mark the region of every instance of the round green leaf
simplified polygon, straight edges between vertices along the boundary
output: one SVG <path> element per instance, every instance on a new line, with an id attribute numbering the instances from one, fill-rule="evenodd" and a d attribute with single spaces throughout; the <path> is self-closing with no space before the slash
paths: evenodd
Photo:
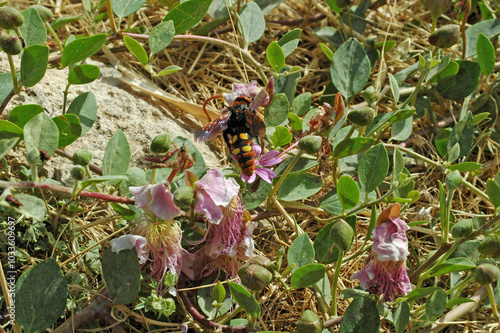
<path id="1" fill-rule="evenodd" d="M 260 206 L 267 198 L 272 188 L 272 184 L 270 184 L 264 181 L 261 181 L 257 190 L 253 192 L 251 191 L 245 191 L 242 195 L 243 204 L 244 204 L 247 210 L 251 210 L 256 208 Z"/>
<path id="2" fill-rule="evenodd" d="M 287 255 L 288 266 L 294 264 L 298 267 L 313 263 L 314 259 L 315 253 L 313 245 L 306 232 L 297 237 L 290 246 Z"/>
<path id="3" fill-rule="evenodd" d="M 24 105 L 19 105 L 13 108 L 9 115 L 8 120 L 21 128 L 32 118 L 38 114 L 43 112 L 45 110 L 40 105 L 34 104 L 28 104 Z"/>
<path id="4" fill-rule="evenodd" d="M 268 46 L 266 50 L 266 59 L 275 72 L 279 71 L 284 67 L 285 63 L 285 55 L 282 49 L 278 43 L 277 42 L 273 42 L 268 45 Z"/>
<path id="5" fill-rule="evenodd" d="M 321 280 L 325 273 L 325 267 L 323 264 L 315 263 L 311 263 L 304 266 L 297 268 L 292 275 L 291 280 L 291 285 L 293 289 L 302 288 L 310 286 L 315 283 Z"/>
<path id="6" fill-rule="evenodd" d="M 59 131 L 57 126 L 51 118 L 46 113 L 40 113 L 27 122 L 23 129 L 24 139 L 26 146 L 26 152 L 34 149 L 38 150 L 42 149 L 50 156 L 52 155 L 58 146 L 59 136 Z"/>
<path id="7" fill-rule="evenodd" d="M 477 41 L 480 33 L 484 34 L 486 38 L 492 38 L 495 36 L 500 34 L 500 18 L 494 19 L 484 20 L 477 23 L 468 28 L 465 33 L 466 37 L 467 44 L 466 53 L 466 58 L 475 56 L 476 54 Z"/>
<path id="8" fill-rule="evenodd" d="M 102 256 L 102 271 L 103 277 L 115 303 L 118 304 L 128 304 L 135 301 L 140 290 L 140 278 L 141 278 L 139 261 L 135 247 L 128 250 L 122 250 L 117 253 L 108 248 Z"/>
<path id="9" fill-rule="evenodd" d="M 182 69 L 183 68 L 175 65 L 172 65 L 167 67 L 161 71 L 156 75 L 158 77 L 174 73 Z"/>
<path id="10" fill-rule="evenodd" d="M 350 333 L 354 332 L 373 333 L 378 333 L 380 326 L 380 319 L 376 303 L 371 298 L 359 297 L 355 297 L 351 303 L 347 308 L 342 319 L 340 327 L 340 333 Z"/>
<path id="11" fill-rule="evenodd" d="M 209 317 L 214 318 L 217 314 L 221 315 L 228 312 L 233 304 L 230 293 L 228 293 L 222 284 L 218 287 L 220 282 L 214 286 L 211 293 L 211 288 L 205 286 L 201 286 L 202 288 L 198 289 L 197 297 L 198 305 L 203 312 Z M 216 289 L 219 289 L 218 293 L 219 299 L 215 299 L 212 295 Z M 216 300 L 219 304 L 223 304 L 219 307 L 215 307 L 213 303 Z"/>
<path id="12" fill-rule="evenodd" d="M 39 333 L 43 331 L 54 323 L 62 314 L 66 306 L 66 299 L 68 296 L 68 286 L 59 266 L 53 258 L 49 258 L 37 264 L 31 269 L 20 276 L 16 284 L 16 305 L 15 309 L 16 319 L 25 332 Z"/>
<path id="13" fill-rule="evenodd" d="M 96 119 L 97 115 L 97 102 L 93 93 L 89 91 L 90 92 L 83 93 L 76 97 L 70 105 L 67 111 L 67 114 L 76 114 L 79 118 L 82 129 L 81 136 L 87 133 L 94 123 Z"/>
<path id="14" fill-rule="evenodd" d="M 278 199 L 285 201 L 292 201 L 301 200 L 315 194 L 321 190 L 323 183 L 321 177 L 314 175 L 306 173 L 297 173 L 293 174 L 289 174 L 284 181 L 278 191 Z"/>
<path id="15" fill-rule="evenodd" d="M 360 194 L 358 187 L 356 183 L 350 176 L 344 175 L 338 180 L 337 187 L 337 191 L 340 202 L 344 210 L 348 210 L 355 207 L 358 203 Z"/>
<path id="16" fill-rule="evenodd" d="M 6 120 L 0 119 L 0 139 L 11 138 L 22 138 L 23 136 L 23 131 L 20 127 L 15 124 L 11 122 Z"/>
<path id="17" fill-rule="evenodd" d="M 455 75 L 449 76 L 439 81 L 437 87 L 439 94 L 447 99 L 458 100 L 465 98 L 474 92 L 478 86 L 481 72 L 479 64 L 475 62 L 464 60 L 457 61 L 459 68 L 458 73 Z"/>
<path id="18" fill-rule="evenodd" d="M 134 39 L 126 35 L 123 36 L 124 43 L 128 50 L 140 61 L 143 66 L 146 66 L 148 62 L 148 57 L 146 51 L 142 45 Z"/>
<path id="19" fill-rule="evenodd" d="M 277 41 L 283 52 L 285 57 L 289 56 L 295 49 L 298 46 L 300 37 L 302 30 L 298 28 L 292 30 L 287 33 Z"/>
<path id="20" fill-rule="evenodd" d="M 299 95 L 293 99 L 292 106 L 292 112 L 297 115 L 301 116 L 307 113 L 311 108 L 311 98 L 312 94 L 310 92 L 306 92 Z"/>
<path id="21" fill-rule="evenodd" d="M 31 195 L 23 194 L 16 194 L 15 198 L 16 197 L 22 205 L 18 210 L 28 218 L 32 218 L 37 221 L 43 221 L 45 217 L 46 211 L 46 207 L 45 202 L 41 199 L 37 197 Z"/>
<path id="22" fill-rule="evenodd" d="M 175 35 L 183 33 L 187 30 L 192 28 L 197 25 L 206 14 L 213 0 L 189 0 L 181 3 L 168 12 L 168 13 L 163 20 L 164 23 L 171 20 L 174 22 L 175 30 Z"/>
<path id="23" fill-rule="evenodd" d="M 280 147 L 285 145 L 291 142 L 293 138 L 291 133 L 290 132 L 287 127 L 281 126 L 276 126 L 274 132 L 271 136 L 271 140 L 273 144 L 274 147 Z"/>
<path id="24" fill-rule="evenodd" d="M 356 138 L 352 138 L 346 139 L 342 141 L 335 145 L 334 150 L 332 156 L 339 158 L 345 157 L 353 155 L 364 152 L 370 148 L 375 142 L 375 139 L 362 137 L 358 137 Z"/>
<path id="25" fill-rule="evenodd" d="M 477 40 L 477 45 L 476 49 L 478 62 L 483 73 L 483 74 L 487 76 L 492 73 L 495 65 L 495 50 L 493 45 L 489 39 L 484 35 L 480 33 Z"/>
<path id="26" fill-rule="evenodd" d="M 44 77 L 48 64 L 49 48 L 45 46 L 39 45 L 32 45 L 25 50 L 22 56 L 21 63 L 21 69 L 20 80 L 21 84 L 27 87 L 32 87 L 37 83 Z"/>
<path id="27" fill-rule="evenodd" d="M 10 150 L 16 146 L 19 141 L 19 138 L 15 137 L 10 137 L 12 138 L 6 138 L 0 139 L 0 159 L 4 157 Z"/>
<path id="28" fill-rule="evenodd" d="M 267 126 L 277 126 L 281 124 L 286 120 L 287 120 L 287 116 L 289 111 L 289 103 L 287 97 L 283 92 L 279 94 L 275 95 L 270 105 L 266 107 L 264 112 L 265 122 Z"/>
<path id="29" fill-rule="evenodd" d="M 318 262 L 325 264 L 330 264 L 337 261 L 339 253 L 338 248 L 334 246 L 334 244 L 330 236 L 330 231 L 336 221 L 335 221 L 328 224 L 321 229 L 318 234 L 314 240 L 314 247 L 315 257 Z M 342 211 L 340 204 L 339 206 L 339 215 Z"/>
<path id="30" fill-rule="evenodd" d="M 254 2 L 248 2 L 242 9 L 239 15 L 238 27 L 246 43 L 254 42 L 260 39 L 263 34 L 265 30 L 266 25 L 264 17 L 262 11 L 258 5 Z"/>
<path id="31" fill-rule="evenodd" d="M 443 313 L 446 309 L 447 301 L 447 297 L 446 293 L 443 289 L 439 288 L 431 294 L 431 295 L 427 300 L 425 309 L 427 316 L 430 320 L 437 317 Z"/>
<path id="32" fill-rule="evenodd" d="M 158 53 L 167 47 L 171 42 L 175 34 L 175 29 L 173 21 L 169 20 L 161 23 L 155 26 L 151 31 L 149 38 L 149 46 L 152 55 Z"/>
<path id="33" fill-rule="evenodd" d="M 77 115 L 71 114 L 67 114 L 65 115 L 61 115 L 53 118 L 53 120 L 56 124 L 59 130 L 59 136 L 58 149 L 69 145 L 75 141 L 80 137 L 82 131 L 82 127 L 79 119 Z"/>
<path id="34" fill-rule="evenodd" d="M 118 17 L 123 18 L 128 16 L 136 12 L 146 1 L 147 0 L 111 0 L 111 3 L 113 11 Z"/>
<path id="35" fill-rule="evenodd" d="M 122 131 L 119 128 L 109 141 L 106 147 L 103 159 L 103 176 L 112 175 L 122 175 L 126 174 L 129 166 L 131 155 L 130 147 L 128 143 L 127 139 Z"/>
<path id="36" fill-rule="evenodd" d="M 366 194 L 376 189 L 380 185 L 381 185 L 387 175 L 389 167 L 389 161 L 387 152 L 383 144 L 378 144 L 366 152 L 361 159 L 359 163 L 359 167 L 358 171 L 359 181 Z"/>
<path id="37" fill-rule="evenodd" d="M 457 158 L 464 156 L 469 153 L 473 146 L 474 140 L 474 130 L 473 117 L 471 112 L 469 111 L 464 118 L 459 121 L 453 128 L 448 139 L 448 143 L 447 148 L 449 153 L 453 147 L 458 144 L 460 148 Z M 456 158 L 452 159 L 455 160 Z"/>
<path id="38" fill-rule="evenodd" d="M 71 69 L 68 75 L 68 83 L 77 85 L 80 84 L 84 84 L 91 83 L 99 77 L 100 73 L 100 69 L 98 66 L 87 64 L 81 64 Z"/>
<path id="39" fill-rule="evenodd" d="M 405 332 L 405 329 L 409 322 L 410 318 L 410 311 L 409 304 L 406 302 L 401 302 L 396 310 L 394 317 L 394 324 L 396 333 L 401 333 Z"/>
<path id="40" fill-rule="evenodd" d="M 257 300 L 242 286 L 236 283 L 232 282 L 228 282 L 228 287 L 229 285 L 230 292 L 234 299 L 237 303 L 248 315 L 252 316 L 257 317 L 261 315 L 261 308 Z"/>
<path id="41" fill-rule="evenodd" d="M 61 61 L 61 65 L 64 67 L 77 63 L 83 60 L 92 55 L 100 49 L 104 44 L 108 36 L 107 34 L 99 34 L 86 37 L 82 37 L 75 40 L 69 43 L 64 49 L 62 53 Z"/>
<path id="42" fill-rule="evenodd" d="M 29 47 L 33 45 L 44 45 L 46 41 L 47 36 L 47 32 L 43 21 L 40 17 L 38 13 L 35 9 L 30 7 L 23 11 L 22 14 L 24 18 L 24 23 L 19 28 L 20 31 L 24 39 L 26 46 Z"/>

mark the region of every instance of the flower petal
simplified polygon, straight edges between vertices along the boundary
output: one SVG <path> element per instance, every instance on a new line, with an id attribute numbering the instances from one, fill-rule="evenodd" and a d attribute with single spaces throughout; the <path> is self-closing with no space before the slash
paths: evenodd
<path id="1" fill-rule="evenodd" d="M 256 174 L 255 172 L 250 176 L 248 176 L 244 174 L 241 174 L 241 179 L 245 182 L 246 182 L 250 184 L 254 182 L 256 178 Z"/>
<path id="2" fill-rule="evenodd" d="M 265 181 L 270 184 L 272 183 L 271 179 L 275 177 L 275 175 L 274 171 L 266 168 L 256 168 L 255 171 L 254 175 L 256 174 L 262 178 Z"/>
<path id="3" fill-rule="evenodd" d="M 380 261 L 405 261 L 407 256 L 409 255 L 408 246 L 408 241 L 406 235 L 406 231 L 410 229 L 407 224 L 402 220 L 398 218 L 392 220 L 388 220 L 375 228 L 373 235 L 373 251 L 376 252 Z"/>
<path id="4" fill-rule="evenodd" d="M 165 220 L 169 220 L 180 215 L 181 215 L 181 211 L 174 203 L 174 196 L 167 188 L 163 183 L 154 186 L 151 192 L 152 196 L 152 199 L 150 203 L 150 208 L 153 213 L 159 218 Z"/>
<path id="5" fill-rule="evenodd" d="M 255 81 L 251 81 L 248 85 L 237 83 L 233 83 L 233 85 L 232 92 L 223 94 L 223 98 L 225 99 L 228 104 L 232 104 L 237 97 L 241 96 L 245 96 L 254 97 L 257 95 L 260 90 L 257 85 L 259 84 Z"/>
<path id="6" fill-rule="evenodd" d="M 142 264 L 146 262 L 149 256 L 149 252 L 146 247 L 147 243 L 146 238 L 138 235 L 134 235 L 128 234 L 130 235 L 124 235 L 118 238 L 112 239 L 110 243 L 111 243 L 111 248 L 112 252 L 116 252 L 117 253 L 123 250 L 131 249 L 135 247 L 136 248 L 140 264 Z"/>
<path id="7" fill-rule="evenodd" d="M 277 151 L 275 149 L 264 154 L 260 157 L 258 161 L 258 165 L 264 166 L 266 167 L 275 165 L 282 162 L 282 160 L 283 159 L 275 157 L 280 153 Z"/>
<path id="8" fill-rule="evenodd" d="M 258 158 L 260 155 L 262 151 L 261 146 L 257 144 L 253 143 L 252 146 L 252 150 L 253 148 L 255 158 Z"/>
<path id="9" fill-rule="evenodd" d="M 195 185 L 198 190 L 204 189 L 206 191 L 203 193 L 209 195 L 214 204 L 226 207 L 231 201 L 238 193 L 240 187 L 236 181 L 232 178 L 225 178 L 221 171 L 217 169 L 213 169 L 208 171 L 206 175 L 201 178 Z"/>
<path id="10" fill-rule="evenodd" d="M 219 224 L 222 219 L 223 215 L 220 205 L 215 204 L 211 197 L 207 192 L 207 191 L 203 189 L 199 189 L 197 192 L 197 202 L 194 210 L 198 213 L 203 214 L 210 223 Z"/>
<path id="11" fill-rule="evenodd" d="M 260 89 L 254 98 L 254 100 L 251 104 L 250 107 L 252 110 L 256 110 L 261 106 L 266 106 L 268 105 L 270 101 L 270 97 L 264 88 Z"/>

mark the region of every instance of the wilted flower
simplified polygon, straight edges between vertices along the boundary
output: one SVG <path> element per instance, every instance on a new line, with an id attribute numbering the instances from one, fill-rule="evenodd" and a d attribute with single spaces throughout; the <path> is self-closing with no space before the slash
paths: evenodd
<path id="1" fill-rule="evenodd" d="M 233 88 L 231 93 L 227 93 L 223 94 L 223 97 L 230 106 L 238 96 L 247 96 L 253 98 L 253 103 L 249 106 L 254 110 L 261 106 L 267 106 L 270 101 L 270 97 L 268 93 L 265 88 L 259 88 L 256 81 L 251 81 L 248 85 L 237 83 L 233 83 Z"/>
<path id="2" fill-rule="evenodd" d="M 129 188 L 135 202 L 136 207 L 142 208 L 145 214 L 155 217 L 161 220 L 168 220 L 178 216 L 181 214 L 181 210 L 174 204 L 174 199 L 173 195 L 170 191 L 168 181 L 154 185 L 147 185 L 140 187 L 131 187 Z"/>
<path id="3" fill-rule="evenodd" d="M 251 184 L 255 181 L 257 175 L 261 178 L 268 183 L 272 183 L 271 179 L 275 178 L 275 174 L 273 170 L 266 168 L 267 167 L 273 166 L 282 162 L 281 158 L 276 157 L 279 153 L 278 151 L 274 150 L 268 152 L 261 155 L 262 151 L 261 147 L 256 144 L 252 144 L 253 149 L 255 158 L 255 170 L 253 174 L 249 176 L 242 174 L 241 175 L 242 180 Z M 231 157 L 236 160 L 233 154 Z"/>
<path id="4" fill-rule="evenodd" d="M 210 223 L 219 224 L 223 218 L 223 208 L 227 207 L 238 194 L 240 188 L 237 182 L 231 178 L 225 178 L 221 171 L 217 169 L 213 169 L 209 171 L 198 181 L 194 185 L 196 189 L 196 197 L 197 201 L 194 211 L 203 214 Z"/>
<path id="5" fill-rule="evenodd" d="M 126 250 L 131 249 L 135 247 L 137 252 L 140 264 L 144 264 L 147 260 L 149 256 L 149 251 L 147 247 L 147 242 L 146 238 L 138 235 L 132 235 L 128 234 L 111 240 L 111 248 L 113 252 L 119 252 L 122 250 Z"/>
<path id="6" fill-rule="evenodd" d="M 398 217 L 400 207 L 398 203 L 386 209 L 379 217 L 377 221 L 378 225 L 375 229 L 372 236 L 373 240 L 372 252 L 365 262 L 365 267 L 360 271 L 352 276 L 351 279 L 359 279 L 361 287 L 371 293 L 383 296 L 383 301 L 394 301 L 395 298 L 406 295 L 411 291 L 411 285 L 407 274 L 406 259 L 409 253 L 406 232 L 409 228 L 407 224 Z"/>

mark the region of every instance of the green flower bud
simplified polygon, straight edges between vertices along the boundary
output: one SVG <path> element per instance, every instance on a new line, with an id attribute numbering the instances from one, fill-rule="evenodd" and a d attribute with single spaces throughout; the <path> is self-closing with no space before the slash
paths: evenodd
<path id="1" fill-rule="evenodd" d="M 352 1 L 350 0 L 335 0 L 335 4 L 340 8 L 344 8 L 352 4 Z"/>
<path id="2" fill-rule="evenodd" d="M 86 150 L 79 150 L 73 154 L 73 163 L 76 165 L 86 166 L 91 162 L 92 158 L 93 157 L 91 152 Z"/>
<path id="3" fill-rule="evenodd" d="M 277 271 L 277 267 L 276 264 L 266 257 L 262 256 L 259 255 L 254 257 L 249 260 L 249 264 L 257 264 L 267 269 L 272 273 L 276 272 Z"/>
<path id="4" fill-rule="evenodd" d="M 306 310 L 301 316 L 297 323 L 296 330 L 297 333 L 318 333 L 322 332 L 323 328 L 323 323 L 320 319 L 318 315 L 310 310 Z"/>
<path id="5" fill-rule="evenodd" d="M 372 108 L 368 107 L 360 107 L 349 112 L 347 116 L 347 118 L 350 122 L 359 126 L 367 126 L 372 122 L 374 113 Z"/>
<path id="6" fill-rule="evenodd" d="M 460 25 L 449 24 L 451 25 L 446 25 L 436 30 L 430 34 L 428 39 L 430 44 L 437 47 L 442 48 L 448 48 L 456 44 L 460 37 Z"/>
<path id="7" fill-rule="evenodd" d="M 43 164 L 42 163 L 40 156 L 40 151 L 35 148 L 33 148 L 27 152 L 27 156 L 26 157 L 27 161 L 30 166 L 39 165 Z"/>
<path id="8" fill-rule="evenodd" d="M 17 9 L 10 7 L 0 7 L 0 27 L 4 29 L 9 30 L 13 29 L 22 25 L 24 21 L 24 17 L 22 15 Z"/>
<path id="9" fill-rule="evenodd" d="M 274 278 L 272 273 L 267 269 L 257 264 L 247 264 L 249 265 L 244 265 L 239 269 L 238 274 L 241 280 L 242 284 L 246 287 L 251 290 L 257 291 L 261 290 L 266 286 L 272 282 Z"/>
<path id="10" fill-rule="evenodd" d="M 478 252 L 486 256 L 493 256 L 495 253 L 500 251 L 500 241 L 498 240 L 494 237 L 487 237 L 481 241 L 478 246 Z"/>
<path id="11" fill-rule="evenodd" d="M 44 6 L 40 5 L 34 5 L 30 7 L 34 9 L 35 9 L 38 13 L 41 19 L 45 22 L 47 22 L 51 20 L 54 16 L 53 12 L 51 10 Z"/>
<path id="12" fill-rule="evenodd" d="M 175 205 L 182 209 L 189 209 L 193 201 L 194 194 L 194 190 L 190 187 L 184 186 L 185 187 L 180 187 L 174 191 L 174 201 Z"/>
<path id="13" fill-rule="evenodd" d="M 85 170 L 83 166 L 79 165 L 74 165 L 76 166 L 73 166 L 70 172 L 72 178 L 79 181 L 83 180 L 85 176 Z"/>
<path id="14" fill-rule="evenodd" d="M 169 134 L 160 134 L 153 139 L 150 146 L 151 151 L 156 154 L 160 154 L 168 152 L 171 146 L 171 139 Z"/>
<path id="15" fill-rule="evenodd" d="M 354 235 L 354 230 L 347 222 L 343 220 L 339 220 L 334 224 L 330 230 L 330 236 L 333 242 L 339 249 L 343 251 L 347 251 L 352 242 Z"/>
<path id="16" fill-rule="evenodd" d="M 379 99 L 379 95 L 375 88 L 372 86 L 370 86 L 364 90 L 363 93 L 363 98 L 368 104 L 370 106 L 374 103 Z"/>
<path id="17" fill-rule="evenodd" d="M 21 40 L 16 36 L 12 35 L 4 35 L 0 37 L 0 46 L 2 50 L 6 53 L 10 55 L 15 55 L 19 54 L 22 50 L 23 49 Z"/>
<path id="18" fill-rule="evenodd" d="M 456 239 L 460 239 L 468 237 L 473 231 L 473 223 L 472 219 L 464 219 L 455 223 L 455 224 L 451 232 L 453 237 Z"/>
<path id="19" fill-rule="evenodd" d="M 480 265 L 476 268 L 474 275 L 476 281 L 481 284 L 489 284 L 494 283 L 498 279 L 500 272 L 499 268 L 493 264 L 485 263 Z"/>
<path id="20" fill-rule="evenodd" d="M 319 136 L 307 136 L 300 139 L 298 146 L 299 149 L 305 153 L 312 154 L 314 154 L 318 152 L 321 146 L 322 142 L 322 138 Z"/>
<path id="21" fill-rule="evenodd" d="M 433 20 L 437 20 L 444 12 L 446 12 L 449 7 L 451 3 L 451 0 L 427 0 L 427 7 L 431 13 Z"/>

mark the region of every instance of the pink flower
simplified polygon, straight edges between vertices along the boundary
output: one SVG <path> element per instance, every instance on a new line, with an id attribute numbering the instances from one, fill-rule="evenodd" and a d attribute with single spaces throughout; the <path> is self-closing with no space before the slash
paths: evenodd
<path id="1" fill-rule="evenodd" d="M 136 235 L 132 235 L 124 235 L 118 238 L 112 239 L 110 243 L 111 243 L 111 247 L 112 251 L 117 253 L 122 250 L 126 250 L 131 249 L 135 247 L 136 248 L 140 264 L 144 264 L 147 260 L 149 256 L 149 251 L 147 247 L 147 242 L 146 238 L 141 236 Z"/>
<path id="2" fill-rule="evenodd" d="M 256 144 L 252 144 L 253 149 L 255 158 L 255 172 L 250 176 L 242 174 L 241 175 L 242 180 L 250 184 L 256 180 L 257 175 L 261 178 L 268 183 L 272 183 L 271 179 L 275 177 L 274 171 L 270 169 L 265 167 L 273 166 L 282 162 L 281 158 L 276 157 L 280 152 L 273 150 L 261 155 L 262 151 L 261 147 Z M 231 157 L 236 160 L 234 156 L 231 153 Z"/>
<path id="3" fill-rule="evenodd" d="M 140 187 L 130 187 L 129 189 L 132 194 L 136 207 L 143 209 L 146 214 L 150 215 L 152 214 L 159 219 L 164 220 L 168 220 L 178 216 L 181 214 L 181 210 L 174 204 L 173 195 L 169 190 L 169 182 L 164 182 L 154 185 L 147 185 Z"/>
<path id="4" fill-rule="evenodd" d="M 411 290 L 411 285 L 407 274 L 406 259 L 409 253 L 406 232 L 409 228 L 407 224 L 402 220 L 398 218 L 399 214 L 399 204 L 396 204 L 386 209 L 379 217 L 378 221 L 378 225 L 375 229 L 372 236 L 373 240 L 372 252 L 365 262 L 365 267 L 357 273 L 352 276 L 351 279 L 358 279 L 362 288 L 374 294 L 383 295 L 383 301 L 394 301 L 397 297 L 407 295 Z"/>
<path id="5" fill-rule="evenodd" d="M 232 178 L 225 178 L 221 171 L 217 169 L 213 169 L 209 171 L 198 181 L 194 185 L 196 189 L 196 205 L 194 211 L 203 214 L 210 223 L 219 224 L 223 218 L 223 208 L 228 206 L 231 202 L 239 193 L 239 184 Z"/>
<path id="6" fill-rule="evenodd" d="M 270 101 L 270 97 L 264 88 L 259 88 L 256 81 L 251 81 L 248 85 L 237 83 L 233 83 L 233 88 L 231 93 L 224 93 L 223 97 L 230 106 L 238 96 L 245 96 L 252 97 L 253 101 L 249 108 L 255 110 L 261 106 L 267 106 Z"/>

